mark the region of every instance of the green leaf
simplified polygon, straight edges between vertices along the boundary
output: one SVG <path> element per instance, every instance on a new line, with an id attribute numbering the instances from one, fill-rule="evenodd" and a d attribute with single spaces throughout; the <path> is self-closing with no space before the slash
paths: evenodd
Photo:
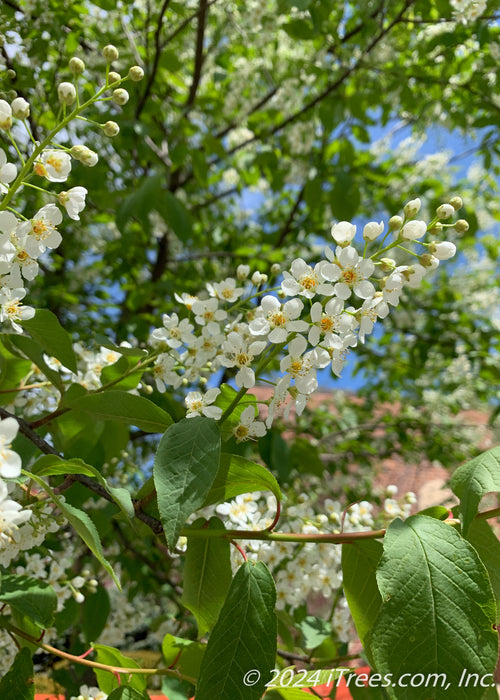
<path id="1" fill-rule="evenodd" d="M 47 309 L 37 309 L 35 315 L 32 319 L 25 320 L 21 322 L 24 327 L 47 355 L 57 358 L 63 366 L 75 373 L 77 372 L 77 363 L 70 336 L 63 328 L 54 314 Z"/>
<path id="2" fill-rule="evenodd" d="M 67 404 L 72 408 L 92 414 L 97 419 L 110 420 L 135 426 L 147 432 L 162 432 L 172 424 L 172 419 L 168 413 L 146 398 L 118 390 L 111 390 L 100 393 L 90 394 L 74 400 Z"/>
<path id="3" fill-rule="evenodd" d="M 480 500 L 487 493 L 500 491 L 500 446 L 497 446 L 463 465 L 454 472 L 450 484 L 453 491 L 460 500 L 459 511 L 461 515 L 464 536 L 466 536 L 471 523 L 477 513 Z"/>
<path id="4" fill-rule="evenodd" d="M 489 524 L 483 520 L 474 520 L 469 529 L 467 539 L 473 546 L 488 571 L 489 576 L 496 602 L 496 618 L 497 626 L 500 622 L 500 543 Z"/>
<path id="5" fill-rule="evenodd" d="M 90 644 L 94 642 L 98 639 L 104 628 L 110 612 L 110 601 L 109 596 L 106 590 L 103 586 L 99 586 L 94 594 L 86 595 L 82 608 L 81 625 L 86 642 Z"/>
<path id="6" fill-rule="evenodd" d="M 175 195 L 165 189 L 160 195 L 160 199 L 156 203 L 156 209 L 162 216 L 182 242 L 187 242 L 192 234 L 192 226 L 190 217 L 188 212 L 183 204 Z"/>
<path id="7" fill-rule="evenodd" d="M 161 438 L 155 460 L 153 472 L 159 511 L 168 546 L 173 548 L 188 517 L 197 509 L 203 505 L 219 467 L 220 449 L 220 434 L 216 422 L 203 416 L 189 419 L 184 419 L 170 427 Z"/>
<path id="8" fill-rule="evenodd" d="M 180 673 L 187 677 L 195 679 L 198 677 L 203 657 L 206 650 L 206 644 L 192 641 L 177 637 L 168 633 L 164 638 L 162 644 L 162 652 L 166 666 L 175 668 Z"/>
<path id="9" fill-rule="evenodd" d="M 264 490 L 271 491 L 276 497 L 281 502 L 282 496 L 278 482 L 267 468 L 238 455 L 231 455 L 223 453 L 220 459 L 220 466 L 211 488 L 204 502 L 204 506 L 227 501 L 241 494 Z"/>
<path id="10" fill-rule="evenodd" d="M 35 685 L 34 684 L 34 674 L 32 656 L 29 649 L 23 648 L 16 656 L 10 670 L 0 679 L 0 697 L 3 700 L 34 700 Z"/>
<path id="11" fill-rule="evenodd" d="M 11 335 L 8 339 L 4 337 L 6 343 L 10 350 L 16 350 L 21 352 L 23 356 L 28 357 L 39 369 L 53 385 L 62 390 L 63 386 L 63 382 L 58 372 L 52 369 L 47 365 L 43 356 L 43 352 L 37 341 L 24 335 Z"/>
<path id="12" fill-rule="evenodd" d="M 28 618 L 34 623 L 45 629 L 51 626 L 57 605 L 57 596 L 52 587 L 48 584 L 28 576 L 3 574 L 0 595 L 0 602 L 6 604 Z"/>
<path id="13" fill-rule="evenodd" d="M 215 624 L 231 583 L 232 576 L 229 541 L 224 538 L 194 538 L 188 538 L 188 543 L 183 574 L 183 593 L 180 601 L 195 615 L 198 625 L 198 637 L 204 636 Z M 224 532 L 225 527 L 218 517 L 211 517 L 207 525 L 208 529 Z M 193 523 L 192 527 L 198 529 L 207 521 L 200 519 Z"/>
<path id="14" fill-rule="evenodd" d="M 150 696 L 146 693 L 144 693 L 135 689 L 132 686 L 128 685 L 126 686 L 121 686 L 112 691 L 107 697 L 107 700 L 150 700 Z"/>
<path id="15" fill-rule="evenodd" d="M 305 649 L 313 649 L 321 644 L 332 632 L 331 624 L 327 621 L 321 618 L 309 615 L 305 617 L 302 621 L 297 624 L 297 629 L 302 632 L 303 638 L 302 647 Z"/>
<path id="16" fill-rule="evenodd" d="M 376 579 L 376 570 L 383 552 L 383 547 L 381 543 L 375 540 L 360 540 L 342 545 L 342 572 L 344 593 L 354 620 L 358 636 L 363 644 L 366 635 L 372 628 L 379 611 L 382 601 Z"/>
<path id="17" fill-rule="evenodd" d="M 277 646 L 277 621 L 275 612 L 276 592 L 273 579 L 267 567 L 261 561 L 256 564 L 249 561 L 244 563 L 236 573 L 215 627 L 211 634 L 201 668 L 195 696 L 197 700 L 259 700 L 262 696 L 274 666 Z M 258 682 L 252 686 L 245 686 L 244 681 L 245 674 L 255 669 L 260 676 Z"/>
<path id="18" fill-rule="evenodd" d="M 366 638 L 378 673 L 383 675 L 391 673 L 395 680 L 406 674 L 445 674 L 438 677 L 432 689 L 433 700 L 444 700 L 452 696 L 458 700 L 480 699 L 485 688 L 459 685 L 464 669 L 481 677 L 493 672 L 497 657 L 497 633 L 492 629 L 495 619 L 495 604 L 486 570 L 472 546 L 451 526 L 433 518 L 417 515 L 409 518 L 404 522 L 398 519 L 391 523 L 384 539 L 384 553 L 377 572 L 377 579 L 383 602 L 373 628 Z M 430 688 L 423 685 L 406 687 L 403 695 L 390 687 L 386 690 L 392 699 L 428 700 Z"/>
<path id="19" fill-rule="evenodd" d="M 19 358 L 16 354 L 11 353 L 5 346 L 4 343 L 0 342 L 0 390 L 4 391 L 8 389 L 17 388 L 21 380 L 25 378 L 29 372 L 31 367 L 31 361 Z M 0 396 L 0 403 L 10 403 L 14 394 L 7 393 Z"/>
<path id="20" fill-rule="evenodd" d="M 111 666 L 123 668 L 129 668 L 140 669 L 141 667 L 135 660 L 124 655 L 117 649 L 103 645 L 96 644 L 93 647 L 97 654 L 97 662 Z M 119 686 L 118 681 L 114 674 L 108 671 L 98 669 L 94 669 L 100 690 L 109 694 Z M 129 677 L 125 676 L 129 686 L 136 691 L 142 692 L 146 690 L 147 682 L 147 677 L 142 674 L 134 674 Z"/>

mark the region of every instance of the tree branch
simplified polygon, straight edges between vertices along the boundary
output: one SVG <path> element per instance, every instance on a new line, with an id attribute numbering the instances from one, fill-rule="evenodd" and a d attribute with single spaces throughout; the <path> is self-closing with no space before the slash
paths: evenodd
<path id="1" fill-rule="evenodd" d="M 158 17 L 157 26 L 155 32 L 155 51 L 152 68 L 147 81 L 144 92 L 136 108 L 135 116 L 137 120 L 140 117 L 153 86 L 157 72 L 162 48 L 160 40 L 164 16 L 170 2 L 170 0 L 164 0 Z"/>
<path id="2" fill-rule="evenodd" d="M 207 16 L 207 0 L 199 0 L 199 5 L 195 57 L 195 61 L 192 82 L 185 106 L 187 115 L 187 113 L 194 103 L 201 78 L 203 62 L 204 60 L 203 47 Z"/>
<path id="3" fill-rule="evenodd" d="M 284 240 L 291 230 L 293 221 L 303 199 L 304 194 L 306 185 L 305 183 L 301 188 L 298 194 L 293 207 L 282 229 L 274 247 L 279 248 L 283 244 Z"/>

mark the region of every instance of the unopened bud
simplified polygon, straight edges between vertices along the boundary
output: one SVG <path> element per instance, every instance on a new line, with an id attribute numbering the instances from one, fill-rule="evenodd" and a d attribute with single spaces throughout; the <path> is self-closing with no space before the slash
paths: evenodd
<path id="1" fill-rule="evenodd" d="M 121 88 L 117 88 L 119 89 L 114 90 L 112 94 L 112 101 L 121 106 L 126 104 L 129 99 L 129 94 L 126 89 Z"/>
<path id="2" fill-rule="evenodd" d="M 281 267 L 278 263 L 274 263 L 271 267 L 271 272 L 273 275 L 277 275 L 281 273 Z"/>
<path id="3" fill-rule="evenodd" d="M 88 167 L 92 167 L 97 164 L 98 160 L 98 155 L 93 151 L 86 146 L 81 144 L 73 146 L 70 150 L 70 153 L 72 157 L 81 162 Z"/>
<path id="4" fill-rule="evenodd" d="M 13 81 L 16 77 L 16 71 L 12 69 L 8 69 L 6 73 L 8 78 Z"/>
<path id="5" fill-rule="evenodd" d="M 451 198 L 449 202 L 450 205 L 457 211 L 463 207 L 463 201 L 460 196 L 456 196 L 452 198 Z"/>
<path id="6" fill-rule="evenodd" d="M 426 254 L 421 255 L 419 259 L 420 263 L 423 267 L 433 269 L 437 268 L 439 264 L 439 260 L 433 255 L 429 253 L 424 253 Z"/>
<path id="7" fill-rule="evenodd" d="M 81 75 L 85 69 L 85 65 L 84 61 L 77 57 L 72 57 L 69 62 L 69 68 L 72 73 L 76 76 Z"/>
<path id="8" fill-rule="evenodd" d="M 455 230 L 459 233 L 464 233 L 468 231 L 469 229 L 469 224 L 466 220 L 462 219 L 460 219 L 456 221 L 454 226 Z"/>
<path id="9" fill-rule="evenodd" d="M 455 211 L 454 207 L 450 204 L 442 204 L 437 208 L 436 213 L 439 219 L 445 220 L 449 218 L 453 215 Z"/>
<path id="10" fill-rule="evenodd" d="M 28 118 L 30 113 L 30 105 L 25 99 L 21 97 L 16 97 L 13 101 L 11 105 L 12 110 L 12 114 L 15 118 L 23 120 Z"/>
<path id="11" fill-rule="evenodd" d="M 102 51 L 102 54 L 108 63 L 115 61 L 119 58 L 119 53 L 116 47 L 110 44 L 104 47 Z"/>
<path id="12" fill-rule="evenodd" d="M 73 104 L 76 100 L 76 90 L 75 86 L 71 83 L 67 82 L 63 82 L 58 85 L 58 93 L 59 101 L 63 104 L 69 106 Z"/>
<path id="13" fill-rule="evenodd" d="M 400 229 L 403 223 L 403 219 L 400 215 L 395 215 L 390 218 L 388 222 L 388 227 L 390 231 L 398 230 Z"/>
<path id="14" fill-rule="evenodd" d="M 429 233 L 438 234 L 440 234 L 443 230 L 443 224 L 439 223 L 441 222 L 436 222 L 430 230 L 429 228 Z"/>
<path id="15" fill-rule="evenodd" d="M 140 66 L 134 65 L 136 66 L 133 66 L 129 69 L 128 76 L 133 82 L 137 82 L 141 81 L 144 77 L 144 71 Z"/>
<path id="16" fill-rule="evenodd" d="M 0 100 L 0 129 L 5 130 L 9 130 L 12 125 L 12 111 L 11 107 L 8 102 L 4 100 Z"/>
<path id="17" fill-rule="evenodd" d="M 114 71 L 110 71 L 108 75 L 108 83 L 111 84 L 117 82 L 121 80 L 121 75 L 118 73 Z"/>
<path id="18" fill-rule="evenodd" d="M 104 134 L 109 137 L 113 137 L 119 134 L 120 128 L 118 124 L 116 122 L 112 121 L 107 121 L 102 127 Z"/>
<path id="19" fill-rule="evenodd" d="M 455 255 L 456 251 L 456 246 L 452 242 L 446 241 L 432 241 L 429 245 L 428 249 L 430 253 L 440 260 L 447 260 L 451 258 Z"/>
<path id="20" fill-rule="evenodd" d="M 250 272 L 250 267 L 251 266 L 243 264 L 239 264 L 236 270 L 236 275 L 238 280 L 241 281 L 247 279 Z"/>
<path id="21" fill-rule="evenodd" d="M 405 216 L 409 217 L 413 217 L 420 211 L 421 205 L 421 201 L 418 197 L 406 203 L 403 209 Z"/>
<path id="22" fill-rule="evenodd" d="M 395 260 L 387 257 L 385 257 L 380 260 L 381 264 L 380 269 L 384 272 L 388 272 L 392 271 L 396 267 L 396 263 Z"/>

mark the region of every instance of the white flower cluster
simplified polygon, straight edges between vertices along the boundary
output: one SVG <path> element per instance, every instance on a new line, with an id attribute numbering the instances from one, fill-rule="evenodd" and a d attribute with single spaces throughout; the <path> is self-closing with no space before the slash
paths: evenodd
<path id="1" fill-rule="evenodd" d="M 453 9 L 453 19 L 463 24 L 467 24 L 479 18 L 485 11 L 487 7 L 487 3 L 486 0 L 451 0 L 450 3 Z"/>
<path id="2" fill-rule="evenodd" d="M 177 313 L 163 315 L 163 327 L 153 330 L 149 342 L 158 353 L 153 372 L 159 392 L 185 385 L 221 368 L 232 369 L 238 388 L 251 389 L 278 351 L 284 353 L 280 363 L 281 376 L 276 383 L 265 426 L 254 422 L 256 412 L 247 408 L 233 434 L 240 440 L 262 435 L 272 424 L 276 409 L 291 399 L 299 416 L 317 385 L 317 371 L 328 367 L 340 377 L 349 350 L 371 334 L 378 319 L 387 317 L 391 306 L 397 306 L 404 288 L 417 288 L 425 276 L 456 253 L 455 245 L 449 241 L 422 241 L 427 232 L 438 233 L 446 227 L 466 230 L 467 222 L 444 223 L 463 205 L 460 198 L 456 197 L 439 207 L 431 224 L 416 218 L 421 206 L 419 198 L 409 201 L 404 207 L 403 216 L 392 216 L 387 227 L 381 222 L 369 222 L 363 227 L 364 254 L 360 255 L 353 244 L 357 227 L 348 222 L 338 222 L 330 230 L 337 247 L 324 249 L 324 259 L 311 266 L 300 257 L 293 261 L 289 271 L 285 271 L 277 296 L 261 290 L 269 278 L 256 271 L 248 282 L 249 266 L 239 266 L 235 276 L 207 286 L 204 296 L 176 295 L 176 299 L 186 307 L 187 317 L 180 318 Z M 204 415 L 218 420 L 222 415 L 216 390 L 211 388 L 207 394 L 192 391 L 186 399 L 188 416 Z M 406 249 L 419 260 L 414 265 L 400 265 L 386 254 L 393 248 Z M 377 239 L 381 241 L 376 251 L 367 256 L 367 251 Z M 414 244 L 423 248 L 419 254 L 407 249 Z M 252 300 L 260 297 L 257 306 Z"/>
<path id="3" fill-rule="evenodd" d="M 86 188 L 79 186 L 55 194 L 29 182 L 33 174 L 53 183 L 62 183 L 68 179 L 74 159 L 86 166 L 93 167 L 98 163 L 98 155 L 84 144 L 77 144 L 68 149 L 54 143 L 54 136 L 80 114 L 80 107 L 77 86 L 79 77 L 85 69 L 85 63 L 75 56 L 69 60 L 69 68 L 74 77 L 74 82 L 61 82 L 56 89 L 62 107 L 63 119 L 50 135 L 41 143 L 35 143 L 29 127 L 30 105 L 24 98 L 17 97 L 10 103 L 0 98 L 0 129 L 9 133 L 10 140 L 21 158 L 22 168 L 19 174 L 16 166 L 8 161 L 6 153 L 0 149 L 0 194 L 4 196 L 0 203 L 0 323 L 9 321 L 15 332 L 22 333 L 22 328 L 18 322 L 32 318 L 35 312 L 33 308 L 24 305 L 22 301 L 26 295 L 24 280 L 31 281 L 37 276 L 39 269 L 38 259 L 48 250 L 56 249 L 63 239 L 57 228 L 63 218 L 61 210 L 53 203 L 43 206 L 30 219 L 15 213 L 10 204 L 13 195 L 22 186 L 34 187 L 55 198 L 72 220 L 79 220 L 79 215 L 85 207 Z M 119 53 L 113 45 L 105 46 L 102 53 L 107 63 L 105 86 L 97 91 L 93 98 L 84 104 L 111 99 L 116 105 L 125 105 L 129 98 L 128 92 L 119 86 L 125 80 L 139 81 L 145 74 L 140 66 L 132 66 L 126 78 L 109 69 L 109 64 L 118 59 Z M 12 131 L 13 119 L 23 126 L 27 135 L 26 149 L 32 148 L 30 156 L 24 161 Z M 112 120 L 99 126 L 107 136 L 112 137 L 119 133 L 119 126 Z M 113 90 L 110 98 L 102 95 L 109 90 Z M 67 115 L 68 106 L 73 110 Z"/>
<path id="4" fill-rule="evenodd" d="M 9 559 L 11 553 L 19 551 L 19 544 L 23 539 L 23 533 L 27 523 L 33 512 L 28 509 L 23 509 L 21 505 L 8 497 L 11 485 L 7 485 L 1 477 L 0 479 L 0 565 Z M 17 435 L 19 425 L 15 419 L 10 417 L 0 420 L 0 476 L 4 478 L 18 478 L 21 473 L 21 457 L 11 448 L 11 444 Z"/>
<path id="5" fill-rule="evenodd" d="M 79 696 L 72 696 L 69 700 L 106 700 L 108 697 L 108 695 L 96 687 L 90 687 L 86 685 L 82 685 L 79 690 L 80 692 Z"/>
<path id="6" fill-rule="evenodd" d="M 277 609 L 291 612 L 306 603 L 311 610 L 320 608 L 328 615 L 342 588 L 341 547 L 330 543 L 315 543 L 293 544 L 289 542 L 270 542 L 255 540 L 245 544 L 245 550 L 249 558 L 266 562 L 274 576 L 277 588 Z M 290 532 L 313 534 L 366 531 L 376 528 L 380 524 L 384 526 L 396 517 L 407 518 L 410 514 L 411 508 L 416 499 L 412 492 L 397 500 L 397 486 L 387 486 L 383 509 L 376 517 L 373 505 L 367 501 L 356 502 L 344 511 L 339 501 L 324 496 L 332 490 L 317 477 L 309 477 L 312 492 L 318 496 L 314 503 L 310 493 L 298 493 L 295 505 L 290 506 L 283 512 L 280 523 L 280 532 Z M 258 492 L 238 496 L 229 502 L 218 505 L 215 509 L 228 529 L 263 530 L 271 524 L 269 514 L 274 512 L 275 506 L 274 496 L 264 497 Z M 345 598 L 339 598 L 332 620 L 332 627 L 341 642 L 352 638 L 352 622 Z M 241 564 L 241 554 L 234 548 L 233 561 L 235 568 Z"/>

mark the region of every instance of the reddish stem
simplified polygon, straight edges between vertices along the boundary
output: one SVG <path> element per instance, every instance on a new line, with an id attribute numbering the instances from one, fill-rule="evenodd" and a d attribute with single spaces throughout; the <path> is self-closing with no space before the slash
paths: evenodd
<path id="1" fill-rule="evenodd" d="M 235 547 L 239 552 L 243 558 L 244 562 L 248 561 L 248 558 L 246 554 L 240 545 L 237 544 L 234 540 L 230 540 L 231 544 L 233 544 Z"/>

